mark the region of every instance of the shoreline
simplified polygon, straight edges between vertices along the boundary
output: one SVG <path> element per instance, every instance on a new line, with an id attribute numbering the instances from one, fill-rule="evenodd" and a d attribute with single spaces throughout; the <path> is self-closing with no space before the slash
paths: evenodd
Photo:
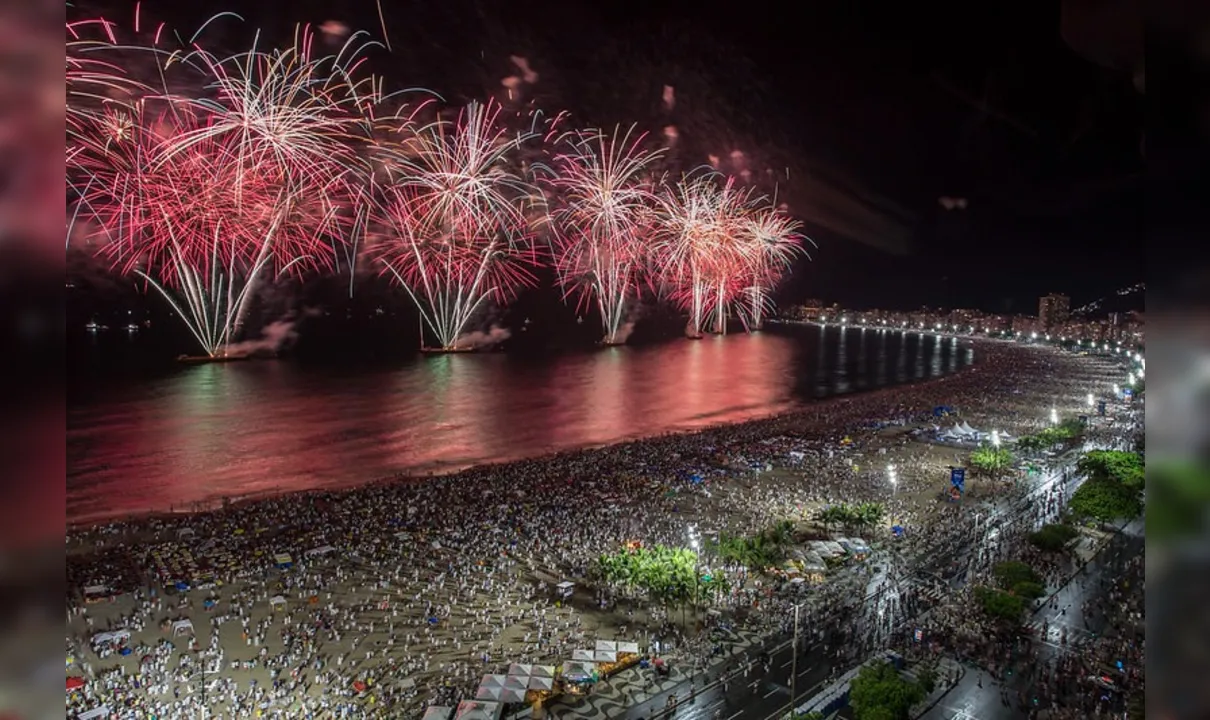
<path id="1" fill-rule="evenodd" d="M 68 648 L 88 689 L 68 706 L 80 709 L 126 697 L 163 716 L 199 715 L 199 702 L 219 714 L 244 717 L 253 703 L 272 707 L 265 717 L 301 717 L 304 712 L 341 711 L 348 717 L 381 720 L 470 697 L 484 671 L 501 673 L 516 663 L 556 665 L 577 649 L 605 639 L 651 648 L 658 639 L 678 667 L 704 652 L 694 626 L 664 607 L 624 593 L 603 604 L 590 567 L 601 555 L 633 542 L 679 548 L 695 530 L 703 537 L 748 536 L 788 520 L 810 537 L 819 532 L 816 512 L 829 504 L 875 502 L 885 506 L 885 520 L 860 535 L 884 550 L 891 523 L 904 527 L 901 550 L 916 558 L 946 539 L 946 529 L 1010 489 L 972 477 L 968 504 L 943 503 L 949 472 L 963 449 L 934 445 L 927 434 L 936 405 L 950 405 L 976 427 L 1022 435 L 1047 424 L 1047 410 L 1057 403 L 1064 414 L 1082 410 L 1087 390 L 1112 383 L 1112 370 L 1047 349 L 1005 343 L 985 346 L 970 371 L 868 393 L 851 394 L 763 419 L 485 466 L 415 484 L 390 478 L 340 491 L 307 491 L 247 501 L 219 511 L 162 516 L 67 532 Z M 760 646 L 785 617 L 761 588 L 776 579 L 737 570 L 735 587 L 707 603 L 735 626 L 727 650 L 741 653 Z M 867 593 L 874 578 L 848 566 L 827 571 L 810 592 L 816 609 Z M 179 668 L 200 658 L 212 668 L 211 695 L 197 694 L 197 679 Z M 130 634 L 120 655 L 114 644 L 98 648 L 98 630 Z M 594 697 L 558 701 L 572 715 L 592 714 Z M 550 589 L 565 579 L 576 584 L 571 599 L 556 601 Z M 890 484 L 882 470 L 888 463 L 899 469 L 899 483 Z"/>
<path id="2" fill-rule="evenodd" d="M 789 409 L 730 422 L 724 421 L 690 429 L 668 430 L 657 434 L 623 438 L 603 443 L 576 446 L 537 455 L 527 455 L 489 462 L 456 463 L 420 476 L 404 473 L 331 486 L 297 490 L 269 490 L 241 495 L 215 498 L 205 503 L 195 503 L 188 509 L 151 509 L 141 512 L 65 521 L 66 535 L 123 524 L 191 518 L 245 508 L 251 505 L 290 498 L 302 499 L 318 495 L 345 495 L 397 483 L 402 485 L 452 479 L 460 475 L 501 469 L 526 463 L 547 464 L 569 459 L 574 456 L 588 457 L 595 453 L 621 449 L 641 443 L 659 443 L 727 430 L 734 431 L 753 429 L 760 424 L 790 421 L 824 408 L 890 392 L 922 388 L 965 376 L 981 367 L 977 352 L 974 361 L 959 370 L 937 377 L 906 381 L 861 391 L 845 393 L 812 400 Z M 976 350 L 981 345 L 1003 347 L 1003 341 L 983 338 L 967 339 Z M 787 321 L 783 324 L 810 325 L 818 323 Z"/>

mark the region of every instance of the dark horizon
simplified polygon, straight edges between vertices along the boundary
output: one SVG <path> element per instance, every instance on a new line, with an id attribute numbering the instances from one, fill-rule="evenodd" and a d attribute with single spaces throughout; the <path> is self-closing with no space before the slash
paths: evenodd
<path id="1" fill-rule="evenodd" d="M 1141 281 L 1141 98 L 1127 72 L 1102 68 L 1078 55 L 1061 37 L 1059 1 L 1030 6 L 905 8 L 811 7 L 790 19 L 766 12 L 739 13 L 731 6 L 669 2 L 657 8 L 626 4 L 609 6 L 529 0 L 502 8 L 474 0 L 383 2 L 382 9 L 394 52 L 373 54 L 370 64 L 392 87 L 429 87 L 453 102 L 500 93 L 500 79 L 514 71 L 509 56 L 520 55 L 541 75 L 531 100 L 549 112 L 568 110 L 579 125 L 635 122 L 652 133 L 673 122 L 685 137 L 686 165 L 739 150 L 755 164 L 790 176 L 774 188 L 819 247 L 796 266 L 777 294 L 783 305 L 814 297 L 852 307 L 909 310 L 925 305 L 1020 313 L 1035 312 L 1037 297 L 1054 291 L 1069 294 L 1077 306 Z M 248 22 L 216 28 L 216 38 L 240 48 L 245 30 L 262 29 L 269 40 L 286 40 L 296 23 L 336 21 L 378 37 L 382 32 L 374 0 L 343 5 L 313 0 L 282 9 L 271 4 L 209 3 L 185 9 L 143 3 L 142 14 L 190 28 L 221 9 L 241 13 Z M 102 290 L 73 310 L 72 319 L 130 301 Z M 668 113 L 659 104 L 664 85 L 675 87 L 677 107 Z M 339 308 L 339 292 L 310 293 L 311 298 Z M 108 13 L 122 21 L 134 8 L 110 3 Z M 541 289 L 522 294 L 521 304 L 552 295 Z M 377 307 L 380 289 L 357 289 Z M 398 291 L 392 300 L 404 314 L 407 297 Z M 352 312 L 363 309 L 356 294 Z"/>

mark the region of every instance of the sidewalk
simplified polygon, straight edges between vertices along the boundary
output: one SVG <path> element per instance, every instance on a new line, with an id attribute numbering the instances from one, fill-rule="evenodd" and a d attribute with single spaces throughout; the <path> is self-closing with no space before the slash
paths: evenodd
<path id="1" fill-rule="evenodd" d="M 922 717 L 939 704 L 944 697 L 959 684 L 966 673 L 966 667 L 954 660 L 946 656 L 939 659 L 936 670 L 938 678 L 936 686 L 933 691 L 909 711 L 909 716 L 914 719 Z"/>

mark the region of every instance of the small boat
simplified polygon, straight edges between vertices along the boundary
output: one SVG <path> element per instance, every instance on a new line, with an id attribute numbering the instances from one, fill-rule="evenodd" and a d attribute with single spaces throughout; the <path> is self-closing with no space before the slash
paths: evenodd
<path id="1" fill-rule="evenodd" d="M 472 347 L 439 348 L 421 347 L 419 352 L 426 354 L 443 354 L 466 353 L 471 353 L 476 351 L 476 348 Z"/>
<path id="2" fill-rule="evenodd" d="M 232 356 L 228 355 L 212 356 L 192 356 L 183 354 L 177 357 L 177 361 L 184 364 L 196 364 L 221 363 L 247 360 L 251 358 L 246 355 Z"/>

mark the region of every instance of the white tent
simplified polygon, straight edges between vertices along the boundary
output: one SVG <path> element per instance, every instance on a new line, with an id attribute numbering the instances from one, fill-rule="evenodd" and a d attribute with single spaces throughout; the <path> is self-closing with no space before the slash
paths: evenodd
<path id="1" fill-rule="evenodd" d="M 312 557 L 326 555 L 337 551 L 332 545 L 325 545 L 305 551 L 305 556 Z"/>
<path id="2" fill-rule="evenodd" d="M 494 687 L 503 688 L 506 676 L 501 674 L 489 674 L 482 677 L 480 685 L 482 687 Z"/>
<path id="3" fill-rule="evenodd" d="M 507 676 L 522 676 L 527 677 L 531 675 L 534 666 L 527 664 L 520 664 L 514 663 L 509 666 Z"/>
<path id="4" fill-rule="evenodd" d="M 455 720 L 497 720 L 502 713 L 503 707 L 499 702 L 463 701 L 459 703 L 455 716 Z"/>
<path id="5" fill-rule="evenodd" d="M 589 677 L 593 674 L 594 668 L 592 664 L 588 662 L 572 661 L 563 663 L 562 676 L 572 679 L 579 679 Z"/>
<path id="6" fill-rule="evenodd" d="M 555 673 L 555 666 L 551 665 L 532 665 L 532 677 L 553 678 Z"/>
<path id="7" fill-rule="evenodd" d="M 620 654 L 639 654 L 639 647 L 637 643 L 631 642 L 623 642 L 617 642 L 617 652 Z"/>
<path id="8" fill-rule="evenodd" d="M 504 688 L 505 691 L 514 691 L 519 690 L 523 692 L 527 689 L 528 683 L 528 676 L 520 677 L 511 675 L 506 677 Z"/>
<path id="9" fill-rule="evenodd" d="M 557 597 L 564 598 L 569 598 L 574 594 L 575 583 L 568 581 L 564 581 L 555 585 L 555 591 Z"/>
<path id="10" fill-rule="evenodd" d="M 281 595 L 276 595 L 271 597 L 269 601 L 270 607 L 283 606 L 287 605 L 287 601 L 285 597 Z"/>
<path id="11" fill-rule="evenodd" d="M 548 677 L 543 677 L 531 676 L 528 681 L 528 688 L 532 690 L 543 690 L 548 691 L 553 689 L 553 679 Z"/>
<path id="12" fill-rule="evenodd" d="M 183 619 L 172 622 L 172 634 L 174 637 L 186 633 L 194 634 L 194 627 L 190 619 Z"/>
<path id="13" fill-rule="evenodd" d="M 475 700 L 488 701 L 500 701 L 504 689 L 500 687 L 492 687 L 481 685 L 477 689 L 475 695 Z"/>
<path id="14" fill-rule="evenodd" d="M 602 640 L 597 640 L 595 644 L 595 652 L 607 652 L 616 653 L 617 649 L 617 645 L 615 642 Z"/>
<path id="15" fill-rule="evenodd" d="M 501 693 L 500 701 L 504 703 L 521 703 L 525 701 L 525 697 L 527 692 L 527 688 L 505 688 Z"/>
<path id="16" fill-rule="evenodd" d="M 105 720 L 111 716 L 111 712 L 108 706 L 103 705 L 101 706 L 76 715 L 77 720 Z"/>
<path id="17" fill-rule="evenodd" d="M 572 660 L 579 662 L 595 662 L 595 656 L 592 650 L 576 649 L 572 653 Z"/>
<path id="18" fill-rule="evenodd" d="M 117 644 L 129 640 L 131 636 L 130 630 L 121 629 L 119 630 L 98 633 L 93 636 L 91 641 L 94 646 L 98 645 L 102 645 L 110 643 Z"/>
<path id="19" fill-rule="evenodd" d="M 444 706 L 427 706 L 422 720 L 451 720 L 454 710 L 452 707 Z"/>

